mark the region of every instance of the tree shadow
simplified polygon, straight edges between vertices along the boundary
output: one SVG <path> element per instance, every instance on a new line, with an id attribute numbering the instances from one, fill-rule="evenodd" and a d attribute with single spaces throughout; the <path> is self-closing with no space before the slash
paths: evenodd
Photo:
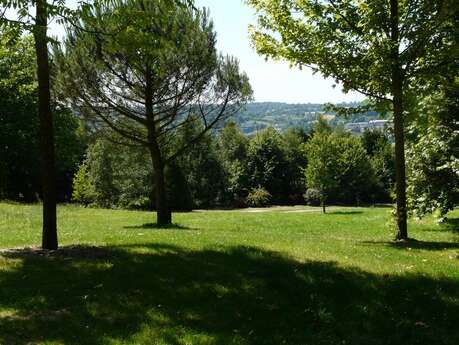
<path id="1" fill-rule="evenodd" d="M 425 228 L 420 231 L 427 232 L 431 232 L 436 233 L 444 231 L 449 232 L 457 233 L 459 236 L 459 218 L 448 218 L 442 223 L 438 223 L 436 228 Z"/>
<path id="2" fill-rule="evenodd" d="M 160 225 L 156 223 L 146 223 L 146 224 L 131 226 L 124 226 L 125 229 L 147 229 L 168 230 L 193 230 L 195 229 L 177 224 Z"/>
<path id="3" fill-rule="evenodd" d="M 352 215 L 361 214 L 364 212 L 362 211 L 357 211 L 353 210 L 355 211 L 336 211 L 328 212 L 327 210 L 327 215 Z"/>
<path id="4" fill-rule="evenodd" d="M 441 227 L 449 231 L 458 232 L 459 232 L 459 218 L 448 218 L 442 225 L 441 223 Z"/>
<path id="5" fill-rule="evenodd" d="M 363 241 L 359 243 L 366 245 L 380 245 L 389 246 L 393 248 L 410 250 L 411 249 L 434 250 L 457 249 L 459 249 L 459 242 L 442 242 L 424 241 L 412 239 L 406 241 Z"/>
<path id="6" fill-rule="evenodd" d="M 447 278 L 435 279 L 419 275 L 381 276 L 351 268 L 343 268 L 332 262 L 307 261 L 299 262 L 279 254 L 251 247 L 231 247 L 226 249 L 193 251 L 171 245 L 145 244 L 96 249 L 101 255 L 95 256 L 88 255 L 94 248 L 74 247 L 64 248 L 63 254 L 53 251 L 45 256 L 34 253 L 18 251 L 5 252 L 1 255 L 15 264 L 0 272 L 0 344 L 23 345 L 32 343 L 107 344 L 114 340 L 127 344 L 331 344 L 375 345 L 392 344 L 457 344 L 459 340 L 459 281 Z"/>

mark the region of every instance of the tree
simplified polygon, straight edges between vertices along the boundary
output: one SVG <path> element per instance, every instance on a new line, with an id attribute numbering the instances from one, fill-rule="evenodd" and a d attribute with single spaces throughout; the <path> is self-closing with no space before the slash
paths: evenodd
<path id="1" fill-rule="evenodd" d="M 128 0 L 96 2 L 94 8 L 83 16 L 80 25 L 69 30 L 69 35 L 65 42 L 65 49 L 54 53 L 59 71 L 59 79 L 66 96 L 81 113 L 89 116 L 94 128 L 106 127 L 118 134 L 120 144 L 145 146 L 149 151 L 155 177 L 150 185 L 155 186 L 157 217 L 157 224 L 162 225 L 171 224 L 171 213 L 167 198 L 167 185 L 165 168 L 221 121 L 236 112 L 251 96 L 252 92 L 246 75 L 239 72 L 238 62 L 234 58 L 218 56 L 215 47 L 215 32 L 206 12 L 198 10 L 184 2 Z M 202 124 L 202 130 L 179 147 L 172 145 L 180 128 L 193 122 Z"/>
<path id="2" fill-rule="evenodd" d="M 361 140 L 363 145 L 368 155 L 373 156 L 381 147 L 389 144 L 389 140 L 383 131 L 376 129 L 367 129 L 362 133 Z"/>
<path id="3" fill-rule="evenodd" d="M 394 154 L 392 146 L 386 134 L 382 130 L 365 130 L 360 138 L 363 146 L 368 154 L 375 176 L 375 182 L 372 186 L 371 190 L 369 194 L 371 202 L 390 202 L 391 198 L 390 196 L 395 178 L 394 159 Z"/>
<path id="4" fill-rule="evenodd" d="M 177 158 L 177 167 L 183 174 L 186 181 L 187 188 L 190 192 L 194 207 L 203 208 L 215 207 L 222 204 L 226 187 L 225 182 L 225 173 L 216 148 L 216 138 L 211 132 L 207 132 L 200 141 L 189 147 L 181 156 Z M 177 134 L 176 143 L 177 147 L 181 147 L 186 146 L 187 141 L 191 138 L 196 137 L 203 129 L 201 125 L 196 126 L 194 122 L 181 127 Z"/>
<path id="5" fill-rule="evenodd" d="M 287 162 L 286 178 L 287 182 L 287 188 L 284 192 L 288 198 L 287 202 L 290 204 L 298 204 L 304 201 L 303 196 L 306 188 L 304 178 L 304 168 L 308 165 L 304 148 L 310 138 L 308 133 L 306 133 L 303 129 L 297 128 L 291 128 L 282 133 L 282 137 L 285 155 Z"/>
<path id="6" fill-rule="evenodd" d="M 338 174 L 338 167 L 335 141 L 337 137 L 325 134 L 316 134 L 309 142 L 306 148 L 308 163 L 305 173 L 306 180 L 306 184 L 309 189 L 315 189 L 319 191 L 321 196 L 320 202 L 323 209 L 323 213 L 326 213 L 326 206 L 327 198 L 336 191 L 339 187 L 339 182 L 337 178 Z"/>
<path id="7" fill-rule="evenodd" d="M 321 196 L 321 203 L 324 214 L 326 211 L 326 203 L 331 199 L 345 201 L 359 202 L 373 181 L 373 176 L 371 166 L 366 152 L 358 138 L 349 136 L 343 136 L 338 133 L 327 134 L 318 132 L 312 138 L 306 145 L 306 151 L 308 163 L 305 173 L 306 183 L 308 188 L 318 190 Z"/>
<path id="8" fill-rule="evenodd" d="M 235 122 L 229 121 L 219 133 L 218 142 L 218 150 L 220 154 L 221 163 L 225 171 L 226 189 L 227 194 L 226 198 L 226 202 L 238 206 L 243 206 L 243 200 L 248 193 L 249 185 L 248 179 L 249 179 L 246 167 L 247 155 L 249 140 L 242 132 Z"/>
<path id="9" fill-rule="evenodd" d="M 372 101 L 390 105 L 393 113 L 395 144 L 396 171 L 397 219 L 397 239 L 408 239 L 407 223 L 404 138 L 405 130 L 404 123 L 406 99 L 415 84 L 442 72 L 442 68 L 457 58 L 455 39 L 458 30 L 454 20 L 457 15 L 458 7 L 454 0 L 433 1 L 429 0 L 398 0 L 382 1 L 378 0 L 364 1 L 353 0 L 345 1 L 334 0 L 322 1 L 308 0 L 304 1 L 288 0 L 247 0 L 258 12 L 258 26 L 251 28 L 252 38 L 258 52 L 268 57 L 283 58 L 300 67 L 309 66 L 315 71 L 319 71 L 326 77 L 331 77 L 343 85 L 344 91 L 354 90 L 368 96 Z"/>
<path id="10" fill-rule="evenodd" d="M 285 195 L 284 193 L 289 182 L 286 175 L 288 164 L 286 154 L 283 147 L 282 137 L 274 128 L 268 127 L 251 139 L 248 150 L 246 167 L 249 180 L 249 186 L 253 189 L 259 187 L 264 188 L 272 197 L 272 201 L 277 203 L 284 202 Z"/>

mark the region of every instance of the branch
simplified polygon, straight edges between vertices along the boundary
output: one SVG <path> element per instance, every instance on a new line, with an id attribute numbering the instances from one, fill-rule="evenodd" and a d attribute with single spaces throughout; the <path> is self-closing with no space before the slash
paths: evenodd
<path id="1" fill-rule="evenodd" d="M 165 160 L 165 163 L 168 164 L 180 155 L 186 151 L 189 147 L 193 145 L 200 140 L 201 140 L 204 135 L 221 119 L 225 112 L 228 104 L 230 93 L 233 92 L 229 89 L 226 96 L 221 110 L 214 120 L 209 123 L 201 132 L 192 139 L 190 140 L 173 154 Z M 203 114 L 200 115 L 204 116 Z"/>

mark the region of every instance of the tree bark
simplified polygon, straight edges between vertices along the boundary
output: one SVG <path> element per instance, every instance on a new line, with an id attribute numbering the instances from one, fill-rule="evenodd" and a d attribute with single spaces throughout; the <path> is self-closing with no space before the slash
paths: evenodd
<path id="1" fill-rule="evenodd" d="M 145 87 L 145 105 L 147 124 L 149 149 L 151 157 L 154 173 L 152 184 L 156 200 L 157 226 L 166 226 L 172 224 L 172 215 L 168 205 L 165 172 L 165 166 L 160 147 L 157 140 L 156 123 L 155 125 L 152 102 L 152 91 L 153 91 L 151 71 L 147 65 L 145 73 L 145 78 L 146 82 Z"/>
<path id="2" fill-rule="evenodd" d="M 56 190 L 55 167 L 55 156 L 54 139 L 53 122 L 51 109 L 50 80 L 49 65 L 47 43 L 47 0 L 36 0 L 36 23 L 34 29 L 34 34 L 37 62 L 38 94 L 40 129 L 40 139 L 42 179 L 43 205 L 43 220 L 42 245 L 43 249 L 54 250 L 58 248 L 56 212 Z"/>
<path id="3" fill-rule="evenodd" d="M 166 184 L 165 173 L 164 174 L 165 167 L 157 153 L 155 148 L 154 147 L 150 149 L 150 151 L 154 170 L 153 183 L 155 194 L 156 202 L 157 224 L 159 226 L 166 226 L 172 224 L 172 217 L 170 209 L 168 205 Z"/>
<path id="4" fill-rule="evenodd" d="M 395 150 L 396 187 L 397 230 L 396 239 L 400 240 L 404 240 L 408 239 L 407 222 L 406 193 L 405 151 L 404 144 L 404 127 L 403 104 L 403 75 L 399 57 L 399 21 L 398 0 L 390 0 L 391 12 L 391 29 L 392 51 L 392 97 L 394 124 Z"/>

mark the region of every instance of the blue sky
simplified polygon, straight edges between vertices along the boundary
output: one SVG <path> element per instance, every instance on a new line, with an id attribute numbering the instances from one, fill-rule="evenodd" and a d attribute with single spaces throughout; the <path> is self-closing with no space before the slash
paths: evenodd
<path id="1" fill-rule="evenodd" d="M 255 15 L 251 8 L 244 4 L 244 0 L 196 0 L 197 5 L 209 8 L 211 17 L 214 21 L 218 39 L 218 49 L 223 52 L 239 58 L 241 67 L 249 76 L 254 92 L 256 101 L 277 101 L 293 103 L 318 103 L 363 100 L 362 96 L 357 93 L 344 94 L 339 87 L 333 88 L 334 81 L 325 79 L 318 74 L 314 75 L 307 69 L 291 69 L 286 62 L 265 61 L 263 57 L 258 56 L 251 45 L 248 33 L 248 26 L 255 23 Z"/>
<path id="2" fill-rule="evenodd" d="M 195 0 L 197 6 L 210 8 L 210 15 L 214 22 L 218 40 L 217 47 L 223 53 L 232 55 L 240 59 L 240 66 L 249 76 L 256 101 L 275 101 L 293 103 L 314 103 L 352 101 L 364 99 L 361 95 L 354 93 L 343 94 L 339 87 L 333 88 L 334 81 L 324 79 L 318 74 L 314 75 L 307 69 L 291 69 L 286 62 L 265 61 L 263 57 L 258 56 L 256 52 L 252 49 L 248 33 L 248 26 L 256 21 L 254 13 L 242 0 Z M 67 0 L 67 5 L 73 6 L 77 0 Z M 55 27 L 51 33 L 60 34 L 61 30 Z"/>

